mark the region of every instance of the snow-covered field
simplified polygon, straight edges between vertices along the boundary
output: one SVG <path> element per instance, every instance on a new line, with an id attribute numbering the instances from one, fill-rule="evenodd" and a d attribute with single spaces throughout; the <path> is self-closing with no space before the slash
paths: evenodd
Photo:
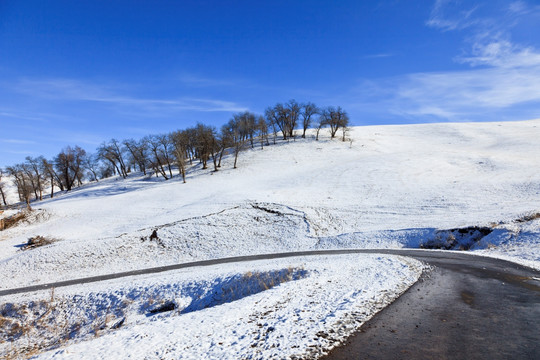
<path id="1" fill-rule="evenodd" d="M 413 248 L 456 242 L 452 249 L 469 246 L 473 253 L 501 257 L 540 269 L 540 219 L 532 215 L 540 212 L 540 120 L 518 122 L 354 127 L 349 134 L 353 141 L 301 139 L 246 151 L 240 154 L 238 169 L 232 169 L 232 159 L 226 158 L 219 173 L 192 167 L 185 185 L 178 179 L 164 181 L 133 174 L 127 180 L 108 179 L 36 204 L 34 221 L 0 232 L 0 289 L 4 289 L 188 261 L 242 255 L 327 248 Z M 126 320 L 118 330 L 102 330 L 103 335 L 88 341 L 91 331 L 81 333 L 44 356 L 91 356 L 116 358 L 120 351 L 132 352 L 133 357 L 246 357 L 285 357 L 295 355 L 307 357 L 332 346 L 348 332 L 335 330 L 361 312 L 361 322 L 415 281 L 421 271 L 418 263 L 398 257 L 357 255 L 250 263 L 152 276 L 80 287 L 56 289 L 57 302 L 69 304 L 76 294 L 81 305 L 112 297 L 118 302 L 134 291 L 168 296 L 178 306 L 171 314 L 147 316 L 139 310 L 148 299 L 142 295 L 128 299 L 135 304 L 122 310 Z M 248 273 L 274 274 L 284 269 L 297 269 L 297 274 L 276 286 L 203 310 L 181 313 L 197 297 L 190 283 L 206 290 L 235 277 L 244 279 Z M 40 235 L 57 240 L 53 244 L 27 251 L 20 250 L 29 237 Z M 48 299 L 47 293 L 1 298 L 1 303 L 18 303 L 27 298 Z M 304 321 L 296 321 L 293 314 L 310 310 Z M 331 328 L 337 335 L 314 337 L 312 331 L 328 334 Z M 259 313 L 261 327 L 247 322 Z M 302 340 L 290 336 L 292 330 L 307 336 Z M 155 229 L 158 238 L 150 238 Z"/>
<path id="2" fill-rule="evenodd" d="M 42 292 L 31 295 L 14 296 L 1 310 L 11 318 L 26 317 L 35 325 L 23 337 L 12 336 L 13 343 L 0 344 L 0 349 L 9 355 L 11 348 L 27 347 L 35 351 L 41 346 L 63 344 L 61 348 L 42 354 L 41 358 L 97 359 L 145 358 L 160 359 L 184 358 L 195 359 L 224 358 L 236 359 L 251 358 L 316 357 L 343 340 L 372 315 L 389 303 L 416 281 L 423 269 L 417 261 L 400 257 L 343 255 L 341 256 L 296 258 L 270 261 L 260 261 L 171 272 L 161 275 L 143 276 L 89 285 L 56 289 L 52 292 Z M 175 309 L 156 313 L 156 309 L 175 303 Z"/>

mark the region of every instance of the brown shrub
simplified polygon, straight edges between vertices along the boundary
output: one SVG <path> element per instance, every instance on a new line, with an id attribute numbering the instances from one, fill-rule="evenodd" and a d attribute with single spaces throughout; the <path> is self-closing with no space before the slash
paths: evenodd
<path id="1" fill-rule="evenodd" d="M 22 248 L 22 250 L 28 250 L 36 248 L 42 246 L 51 244 L 57 240 L 54 239 L 49 237 L 45 237 L 40 235 L 38 235 L 28 239 L 28 242 Z"/>
<path id="2" fill-rule="evenodd" d="M 27 219 L 29 213 L 25 211 L 21 211 L 11 216 L 6 218 L 0 219 L 0 231 L 3 230 L 10 228 L 15 226 L 20 222 Z"/>
<path id="3" fill-rule="evenodd" d="M 540 212 L 536 212 L 538 213 L 529 214 L 515 220 L 515 222 L 520 223 L 529 222 L 540 218 Z"/>

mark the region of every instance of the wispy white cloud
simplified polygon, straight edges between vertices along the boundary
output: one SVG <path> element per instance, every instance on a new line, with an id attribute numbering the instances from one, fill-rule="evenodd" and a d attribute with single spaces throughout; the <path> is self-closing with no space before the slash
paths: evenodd
<path id="1" fill-rule="evenodd" d="M 185 73 L 185 74 L 180 75 L 179 80 L 182 84 L 189 86 L 196 87 L 216 87 L 233 86 L 244 85 L 242 81 L 235 80 L 219 79 L 209 78 L 207 77 L 190 74 Z"/>
<path id="2" fill-rule="evenodd" d="M 395 99 L 395 108 L 411 115 L 431 115 L 456 120 L 478 112 L 506 108 L 529 102 L 540 101 L 540 65 L 516 71 L 512 68 L 493 68 L 469 71 L 412 74 L 400 79 Z"/>
<path id="3" fill-rule="evenodd" d="M 7 139 L 0 139 L 0 142 L 4 143 L 13 144 L 36 144 L 36 142 L 35 141 L 19 139 L 14 139 L 11 138 Z"/>
<path id="4" fill-rule="evenodd" d="M 460 2 L 453 0 L 436 0 L 431 12 L 430 16 L 426 23 L 429 26 L 440 29 L 444 31 L 459 30 L 464 29 L 476 24 L 480 21 L 472 16 L 478 8 L 477 6 L 471 6 L 464 9 L 460 8 Z M 453 14 L 450 17 L 449 13 Z"/>
<path id="5" fill-rule="evenodd" d="M 221 111 L 225 112 L 236 111 L 245 111 L 246 107 L 227 100 L 188 97 L 166 98 L 148 98 L 125 95 L 126 91 L 117 87 L 100 85 L 90 83 L 71 79 L 21 79 L 15 86 L 15 90 L 21 93 L 44 99 L 59 101 L 84 101 L 102 103 L 125 108 L 128 107 L 133 110 L 159 112 L 176 112 L 189 111 L 212 112 Z"/>
<path id="6" fill-rule="evenodd" d="M 377 54 L 370 54 L 362 56 L 362 58 L 367 59 L 385 58 L 396 56 L 392 53 L 379 53 Z"/>
<path id="7" fill-rule="evenodd" d="M 461 9 L 462 2 L 447 0 L 436 0 L 427 25 L 446 31 L 455 30 L 464 32 L 464 43 L 470 47 L 454 59 L 458 62 L 470 67 L 457 71 L 447 71 L 411 74 L 393 79 L 393 84 L 398 84 L 389 105 L 393 112 L 401 115 L 420 116 L 428 116 L 452 120 L 473 120 L 482 114 L 491 113 L 505 109 L 514 109 L 522 105 L 540 104 L 540 50 L 530 45 L 526 46 L 512 41 L 512 29 L 523 20 L 530 20 L 540 13 L 539 8 L 522 1 L 516 1 L 505 7 L 497 7 L 498 4 L 486 3 L 472 5 L 467 1 L 468 9 Z M 486 11 L 487 7 L 492 5 L 497 9 Z M 533 116 L 539 116 L 537 111 Z"/>
<path id="8" fill-rule="evenodd" d="M 27 120 L 37 122 L 48 122 L 45 118 L 31 114 L 29 114 L 24 111 L 18 110 L 20 112 L 14 111 L 0 111 L 0 118 L 9 118 L 14 119 Z"/>
<path id="9" fill-rule="evenodd" d="M 30 150 L 7 150 L 6 152 L 11 154 L 18 155 L 31 155 L 35 154 L 35 152 Z"/>
<path id="10" fill-rule="evenodd" d="M 525 47 L 512 43 L 507 40 L 496 38 L 484 43 L 478 42 L 473 44 L 471 55 L 458 57 L 457 60 L 469 64 L 473 66 L 484 65 L 503 68 L 524 68 L 536 66 L 540 64 L 540 52 L 531 47 Z"/>
<path id="11" fill-rule="evenodd" d="M 521 15 L 527 14 L 534 10 L 533 9 L 533 8 L 523 1 L 513 1 L 515 2 L 511 2 L 508 6 L 508 10 L 512 13 L 516 14 Z"/>

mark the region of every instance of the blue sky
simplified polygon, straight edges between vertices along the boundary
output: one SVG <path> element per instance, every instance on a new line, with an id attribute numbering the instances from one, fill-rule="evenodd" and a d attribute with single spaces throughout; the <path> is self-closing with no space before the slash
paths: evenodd
<path id="1" fill-rule="evenodd" d="M 63 146 L 76 144 L 92 152 L 103 140 L 132 138 L 184 128 L 202 122 L 220 127 L 235 112 L 246 110 L 262 113 L 267 106 L 294 98 L 298 101 L 311 101 L 321 106 L 340 105 L 348 112 L 353 124 L 394 124 L 451 121 L 496 121 L 540 118 L 540 1 L 454 1 L 446 0 L 318 1 L 160 1 L 46 1 L 0 0 L 0 166 L 21 162 L 27 156 L 54 156 Z"/>

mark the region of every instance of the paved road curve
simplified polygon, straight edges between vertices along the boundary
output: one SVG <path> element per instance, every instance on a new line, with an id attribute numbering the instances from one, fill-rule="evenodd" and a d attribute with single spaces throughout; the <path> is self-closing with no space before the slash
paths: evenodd
<path id="1" fill-rule="evenodd" d="M 187 263 L 73 280 L 0 291 L 1 296 L 119 278 L 200 266 L 208 266 L 233 262 L 303 256 L 360 253 L 373 253 L 406 255 L 433 265 L 433 271 L 426 274 L 402 296 L 368 322 L 342 346 L 333 350 L 326 359 L 494 359 L 540 359 L 540 272 L 505 261 L 491 258 L 473 256 L 465 253 L 413 250 L 328 250 L 235 257 Z"/>
<path id="2" fill-rule="evenodd" d="M 335 349 L 324 360 L 351 359 L 540 359 L 540 272 L 503 261 L 481 257 L 469 257 L 465 254 L 445 253 L 435 256 L 431 253 L 419 253 L 415 251 L 412 257 L 434 265 L 433 271 L 426 274 L 402 296 L 362 326 L 360 331 L 348 339 L 344 345 Z"/>

